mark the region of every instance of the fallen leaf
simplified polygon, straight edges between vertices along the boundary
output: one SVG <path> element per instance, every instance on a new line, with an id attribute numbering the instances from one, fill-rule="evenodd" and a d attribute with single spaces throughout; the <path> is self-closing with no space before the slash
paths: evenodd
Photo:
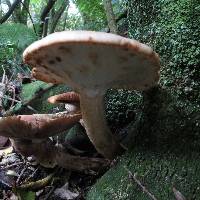
<path id="1" fill-rule="evenodd" d="M 1 149 L 0 152 L 0 156 L 1 158 L 4 154 L 5 155 L 9 154 L 13 152 L 13 147 L 11 146 L 5 149 Z"/>
<path id="2" fill-rule="evenodd" d="M 79 196 L 79 193 L 75 193 L 70 191 L 68 188 L 68 183 L 65 184 L 65 185 L 60 188 L 58 188 L 54 191 L 54 195 L 58 198 L 60 198 L 64 200 L 72 200 Z"/>

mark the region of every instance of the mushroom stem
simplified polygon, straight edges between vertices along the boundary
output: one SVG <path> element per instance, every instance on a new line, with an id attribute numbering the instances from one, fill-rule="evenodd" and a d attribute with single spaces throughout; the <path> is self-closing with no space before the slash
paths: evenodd
<path id="1" fill-rule="evenodd" d="M 104 168 L 109 165 L 109 161 L 105 159 L 101 158 L 97 158 L 83 157 L 75 156 L 68 153 L 63 148 L 54 146 L 53 142 L 48 138 L 49 139 L 43 140 L 26 140 L 15 138 L 11 140 L 13 145 L 16 151 L 20 153 L 25 156 L 34 156 L 39 163 L 43 166 L 48 168 L 52 168 L 58 165 L 69 170 L 79 171 L 90 170 L 99 170 Z"/>
<path id="2" fill-rule="evenodd" d="M 124 149 L 122 147 L 112 134 L 108 126 L 107 127 L 104 102 L 104 95 L 99 95 L 92 96 L 84 94 L 80 94 L 80 101 L 82 116 L 86 130 L 88 136 L 95 147 L 99 153 L 103 155 L 105 157 L 111 159 L 115 158 L 116 156 L 123 152 Z"/>

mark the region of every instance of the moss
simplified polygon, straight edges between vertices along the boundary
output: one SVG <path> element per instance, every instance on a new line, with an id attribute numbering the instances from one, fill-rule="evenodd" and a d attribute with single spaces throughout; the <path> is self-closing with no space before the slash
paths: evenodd
<path id="1" fill-rule="evenodd" d="M 141 105 L 142 98 L 141 93 L 140 93 L 133 91 L 124 90 L 120 89 L 119 90 L 113 89 L 111 89 L 107 91 L 105 99 L 106 105 L 106 115 L 108 123 L 115 133 L 115 129 L 120 129 L 124 127 L 131 122 L 134 121 L 137 114 L 137 110 Z"/>
<path id="2" fill-rule="evenodd" d="M 162 67 L 161 74 L 160 86 L 139 94 L 141 98 L 131 97 L 134 111 L 137 114 L 131 125 L 131 133 L 127 138 L 128 143 L 131 148 L 119 161 L 116 165 L 109 170 L 93 187 L 89 192 L 87 198 L 88 200 L 99 199 L 124 199 L 148 199 L 147 195 L 141 191 L 137 184 L 129 180 L 127 171 L 124 169 L 124 165 L 134 173 L 137 173 L 137 177 L 147 188 L 152 193 L 159 199 L 175 199 L 172 189 L 174 187 L 184 195 L 188 199 L 200 199 L 200 194 L 199 187 L 200 181 L 199 176 L 200 171 L 199 164 L 200 158 L 199 154 L 200 146 L 200 103 L 199 99 L 200 95 L 200 77 L 199 64 L 200 51 L 198 43 L 200 39 L 198 32 L 200 32 L 200 27 L 196 24 L 200 24 L 199 3 L 197 0 L 182 0 L 178 1 L 170 0 L 161 1 L 147 0 L 129 1 L 128 6 L 129 36 L 138 40 L 151 46 L 160 54 Z M 123 96 L 120 107 L 127 100 L 123 99 L 128 96 Z"/>
<path id="3" fill-rule="evenodd" d="M 47 102 L 48 97 L 61 93 L 68 91 L 69 91 L 69 88 L 67 86 L 63 85 L 59 85 L 46 92 L 40 97 L 42 98 L 37 98 L 31 105 L 32 107 L 41 113 L 50 113 L 52 112 L 54 108 L 59 107 L 61 109 L 65 108 L 62 106 L 64 105 L 56 105 L 56 104 L 54 105 Z"/>
<path id="4" fill-rule="evenodd" d="M 180 97 L 198 103 L 197 100 L 200 96 L 199 92 L 200 78 L 199 80 L 200 68 L 199 69 L 200 62 L 200 48 L 198 44 L 200 40 L 199 34 L 200 28 L 198 25 L 200 22 L 200 9 L 198 0 L 181 0 L 177 1 L 171 0 L 157 0 L 159 1 L 151 0 L 142 0 L 139 2 L 129 1 L 129 36 L 151 46 L 160 54 L 162 67 L 161 72 L 161 85 L 166 88 L 170 87 Z"/>
<path id="5" fill-rule="evenodd" d="M 199 164 L 200 158 L 198 153 L 188 154 L 174 154 L 166 152 L 156 151 L 152 151 L 141 149 L 135 149 L 129 152 L 119 160 L 119 163 L 110 170 L 98 181 L 88 194 L 87 199 L 90 200 L 127 200 L 131 199 L 146 200 L 150 198 L 146 195 L 148 194 L 143 193 L 141 188 L 132 180 L 129 179 L 128 173 L 124 167 L 128 168 L 132 173 L 132 174 L 136 174 L 137 179 L 158 199 L 167 200 L 171 199 L 175 199 L 172 189 L 174 187 L 184 195 L 188 199 L 200 199 L 200 191 L 199 187 L 200 181 L 199 177 L 200 175 L 200 168 Z"/>
<path id="6" fill-rule="evenodd" d="M 30 105 L 33 108 L 39 113 L 49 113 L 53 112 L 53 109 L 58 108 L 61 110 L 64 108 L 64 105 L 54 105 L 47 102 L 48 97 L 61 93 L 71 90 L 65 85 L 58 85 L 49 90 L 39 97 L 33 101 Z M 24 102 L 29 101 L 36 93 L 42 91 L 40 90 L 46 89 L 49 85 L 41 81 L 35 81 L 31 83 L 23 85 L 22 90 L 22 95 L 21 97 Z M 16 112 L 14 113 L 22 114 L 31 114 L 34 112 L 30 109 L 26 108 L 21 109 L 21 104 L 16 104 L 15 108 Z M 20 113 L 18 111 L 20 108 Z"/>
<path id="7" fill-rule="evenodd" d="M 22 90 L 21 97 L 23 101 L 26 101 L 32 98 L 33 95 L 37 92 L 42 89 L 44 89 L 48 87 L 48 84 L 45 83 L 41 81 L 35 81 L 33 82 L 28 84 L 24 84 L 22 88 Z"/>

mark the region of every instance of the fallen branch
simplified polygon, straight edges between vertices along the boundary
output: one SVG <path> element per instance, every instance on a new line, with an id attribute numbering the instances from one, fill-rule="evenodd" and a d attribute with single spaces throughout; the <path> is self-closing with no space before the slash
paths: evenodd
<path id="1" fill-rule="evenodd" d="M 54 176 L 54 173 L 51 174 L 44 178 L 35 182 L 32 182 L 21 185 L 18 187 L 17 188 L 17 189 L 26 190 L 34 190 L 32 191 L 38 190 L 45 187 L 46 186 L 51 182 Z"/>
<path id="2" fill-rule="evenodd" d="M 37 92 L 32 98 L 27 101 L 22 102 L 20 101 L 17 103 L 22 103 L 22 104 L 19 109 L 15 110 L 15 108 L 12 109 L 5 112 L 4 115 L 5 117 L 8 116 L 15 114 L 17 112 L 18 112 L 24 108 L 28 107 L 28 105 L 29 107 L 31 103 L 42 95 L 50 90 L 55 87 L 57 86 L 53 84 L 50 84 L 47 88 L 43 89 L 42 90 Z M 17 101 L 16 99 L 15 101 Z"/>
<path id="3" fill-rule="evenodd" d="M 147 194 L 152 200 L 158 200 L 154 195 L 150 193 L 144 185 L 142 185 L 142 184 L 136 177 L 136 173 L 132 174 L 133 173 L 129 170 L 128 169 L 125 165 L 124 168 L 128 173 L 130 181 L 131 180 L 135 182 L 136 184 L 137 182 L 137 185 L 141 188 L 143 192 Z"/>
<path id="4" fill-rule="evenodd" d="M 96 170 L 98 171 L 104 169 L 108 166 L 110 162 L 107 160 L 103 158 L 96 158 L 84 157 L 76 156 L 72 155 L 65 151 L 65 149 L 59 146 L 55 146 L 51 140 L 50 139 L 44 140 L 39 141 L 35 142 L 32 139 L 32 144 L 30 140 L 26 142 L 24 140 L 16 139 L 12 140 L 13 145 L 14 143 L 14 148 L 23 155 L 26 156 L 34 156 L 36 159 L 38 163 L 39 163 L 43 166 L 49 168 L 53 168 L 57 165 L 64 168 L 69 170 L 76 171 L 84 172 L 90 170 Z"/>
<path id="5" fill-rule="evenodd" d="M 178 191 L 174 186 L 173 188 L 173 192 L 175 196 L 176 200 L 186 200 L 186 199 L 180 191 Z"/>

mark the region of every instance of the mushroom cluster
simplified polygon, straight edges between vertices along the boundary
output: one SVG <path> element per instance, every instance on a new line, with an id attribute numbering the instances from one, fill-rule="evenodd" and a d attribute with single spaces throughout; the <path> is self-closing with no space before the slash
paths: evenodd
<path id="1" fill-rule="evenodd" d="M 134 40 L 108 33 L 88 31 L 66 31 L 54 33 L 30 45 L 24 52 L 23 56 L 24 62 L 33 67 L 33 76 L 37 79 L 50 83 L 64 83 L 71 87 L 79 94 L 81 113 L 88 136 L 98 152 L 108 159 L 113 159 L 123 151 L 123 148 L 109 129 L 106 122 L 104 103 L 104 97 L 107 89 L 111 88 L 135 90 L 143 91 L 157 84 L 159 77 L 160 65 L 158 55 L 149 47 Z"/>
<path id="2" fill-rule="evenodd" d="M 61 132 L 66 130 L 70 128 L 79 121 L 82 117 L 79 106 L 76 105 L 79 100 L 78 94 L 72 92 L 68 92 L 63 94 L 50 97 L 48 101 L 52 103 L 61 102 L 66 103 L 70 108 L 70 104 L 73 109 L 53 114 L 44 114 L 22 115 L 15 116 L 2 118 L 0 120 L 0 135 L 4 136 L 9 137 L 15 150 L 25 156 L 34 156 L 41 165 L 45 167 L 53 167 L 57 165 L 61 166 L 68 169 L 79 171 L 91 169 L 98 169 L 108 164 L 107 160 L 95 158 L 79 157 L 72 155 L 66 152 L 65 149 L 60 146 L 56 146 L 53 142 L 49 137 L 56 135 Z"/>

